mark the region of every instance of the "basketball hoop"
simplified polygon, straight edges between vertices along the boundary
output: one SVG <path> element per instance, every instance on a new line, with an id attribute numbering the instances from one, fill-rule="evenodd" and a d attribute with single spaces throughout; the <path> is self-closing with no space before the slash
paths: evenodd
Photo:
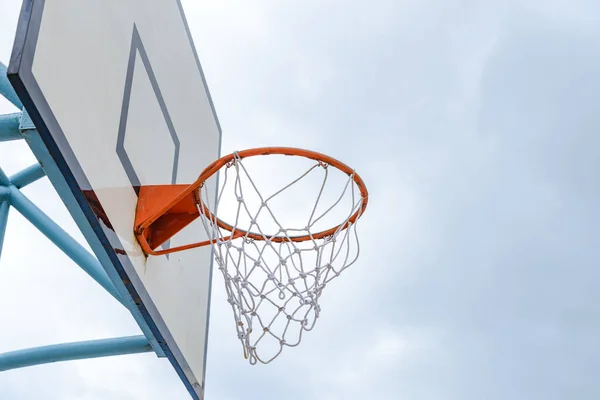
<path id="1" fill-rule="evenodd" d="M 239 338 L 250 363 L 268 363 L 280 354 L 284 346 L 292 347 L 299 345 L 303 332 L 312 330 L 320 312 L 319 298 L 328 283 L 356 261 L 360 251 L 355 224 L 365 211 L 368 200 L 368 193 L 362 178 L 348 166 L 333 158 L 313 151 L 281 147 L 271 147 L 246 150 L 227 155 L 210 164 L 191 185 L 141 186 L 136 217 L 135 233 L 142 250 L 148 255 L 160 255 L 211 245 L 216 264 L 224 276 L 227 299 L 232 308 Z M 246 158 L 269 155 L 297 156 L 311 163 L 305 171 L 269 196 L 263 195 L 245 165 Z M 319 170 L 323 177 L 314 202 L 308 210 L 306 220 L 299 226 L 282 222 L 286 218 L 276 211 L 273 202 L 284 196 L 303 180 L 314 179 Z M 207 235 L 207 240 L 161 250 L 155 250 L 196 218 L 200 218 Z M 332 196 L 331 204 L 322 212 L 317 210 L 326 199 L 331 167 L 340 172 L 341 193 Z M 319 228 L 331 214 L 340 219 L 328 227 Z M 308 196 L 304 190 L 294 196 L 288 195 L 287 201 L 292 202 Z M 232 215 L 231 220 L 222 219 L 223 209 L 229 210 Z M 295 209 L 283 212 L 299 220 Z M 218 171 L 222 171 L 222 183 L 215 183 Z M 272 354 L 265 356 L 257 350 L 259 346 Z M 228 201 L 232 204 L 226 207 L 220 203 Z M 210 196 L 215 188 L 216 198 Z"/>

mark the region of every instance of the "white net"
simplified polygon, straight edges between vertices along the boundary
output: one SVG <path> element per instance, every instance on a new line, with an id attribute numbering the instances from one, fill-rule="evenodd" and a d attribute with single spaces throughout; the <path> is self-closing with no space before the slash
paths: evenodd
<path id="1" fill-rule="evenodd" d="M 355 213 L 362 214 L 363 200 L 354 180 L 354 174 L 348 175 L 322 162 L 298 157 L 304 164 L 294 180 L 283 184 L 277 181 L 278 174 L 264 168 L 261 173 L 251 173 L 247 165 L 256 162 L 256 157 L 241 159 L 235 152 L 235 157 L 223 170 L 216 199 L 208 197 L 207 183 L 199 191 L 201 202 L 206 208 L 198 206 L 208 236 L 212 239 L 216 265 L 223 274 L 228 302 L 232 308 L 238 337 L 243 345 L 245 355 L 251 364 L 268 363 L 280 355 L 284 347 L 293 347 L 299 344 L 305 331 L 312 330 L 321 311 L 319 301 L 326 286 L 344 270 L 355 262 L 359 254 L 359 245 L 355 221 L 351 218 Z M 325 228 L 338 227 L 326 237 L 316 238 Z M 219 227 L 218 220 L 231 224 L 232 231 Z M 257 158 L 273 160 L 273 156 Z M 266 192 L 274 193 L 268 196 L 261 194 Z M 289 157 L 284 165 L 290 165 Z M 269 191 L 275 185 L 277 189 Z"/>

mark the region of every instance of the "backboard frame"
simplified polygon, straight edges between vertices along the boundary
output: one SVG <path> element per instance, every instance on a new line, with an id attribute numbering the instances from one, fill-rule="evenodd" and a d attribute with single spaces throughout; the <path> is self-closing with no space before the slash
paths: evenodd
<path id="1" fill-rule="evenodd" d="M 45 99 L 33 73 L 32 68 L 45 0 L 24 0 L 19 20 L 13 51 L 8 70 L 8 77 L 40 134 L 39 136 L 27 138 L 33 152 L 43 166 L 48 176 L 96 255 L 127 305 L 157 354 L 168 358 L 190 393 L 196 399 L 202 399 L 205 385 L 204 376 L 196 378 L 190 369 L 150 296 L 145 290 L 129 258 L 125 255 L 115 253 L 115 248 L 125 248 L 121 241 L 99 216 L 103 211 L 94 208 L 85 192 L 94 191 L 74 153 L 65 154 L 65 149 L 71 149 L 62 129 Z M 219 132 L 219 152 L 220 154 L 221 130 L 215 110 L 180 1 L 176 0 L 198 66 Z M 209 287 L 206 331 L 208 331 L 210 312 L 210 284 Z M 204 363 L 206 363 L 206 341 L 204 345 Z M 212 261 L 210 267 L 212 277 Z"/>

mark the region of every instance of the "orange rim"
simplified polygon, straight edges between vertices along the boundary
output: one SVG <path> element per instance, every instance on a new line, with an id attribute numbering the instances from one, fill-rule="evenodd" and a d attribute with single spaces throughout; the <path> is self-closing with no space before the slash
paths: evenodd
<path id="1" fill-rule="evenodd" d="M 199 193 L 197 195 L 197 201 L 204 211 L 205 215 L 209 215 L 211 220 L 216 222 L 219 227 L 230 232 L 235 231 L 232 238 L 246 237 L 255 240 L 270 240 L 278 243 L 288 241 L 299 242 L 316 239 L 321 239 L 333 235 L 336 231 L 346 229 L 349 225 L 354 223 L 365 212 L 368 201 L 368 192 L 365 184 L 361 177 L 350 167 L 336 159 L 320 153 L 308 150 L 284 147 L 266 147 L 245 150 L 227 155 L 215 161 L 203 170 L 199 177 L 190 187 L 191 190 L 199 191 L 203 184 L 223 167 L 234 160 L 237 153 L 237 158 L 242 159 L 256 156 L 277 155 L 298 156 L 322 162 L 343 172 L 349 176 L 353 176 L 353 180 L 359 189 L 362 200 L 361 206 L 347 221 L 332 228 L 310 235 L 290 236 L 265 236 L 235 228 L 231 225 L 217 218 L 209 210 L 205 204 L 201 201 Z"/>

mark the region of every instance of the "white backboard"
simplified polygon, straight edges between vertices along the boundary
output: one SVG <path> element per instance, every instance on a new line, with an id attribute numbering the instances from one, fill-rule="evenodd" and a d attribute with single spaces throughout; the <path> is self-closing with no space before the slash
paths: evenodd
<path id="1" fill-rule="evenodd" d="M 205 166 L 219 157 L 221 132 L 181 5 L 178 0 L 25 0 L 9 70 L 9 77 L 37 128 L 45 146 L 57 168 L 45 169 L 122 296 L 129 302 L 134 316 L 158 353 L 167 355 L 194 398 L 203 398 L 212 259 L 209 247 L 158 257 L 145 257 L 136 242 L 133 231 L 139 185 L 182 183 L 191 183 Z M 198 221 L 174 237 L 170 246 L 204 239 L 204 231 Z M 32 147 L 40 159 L 42 150 Z"/>

